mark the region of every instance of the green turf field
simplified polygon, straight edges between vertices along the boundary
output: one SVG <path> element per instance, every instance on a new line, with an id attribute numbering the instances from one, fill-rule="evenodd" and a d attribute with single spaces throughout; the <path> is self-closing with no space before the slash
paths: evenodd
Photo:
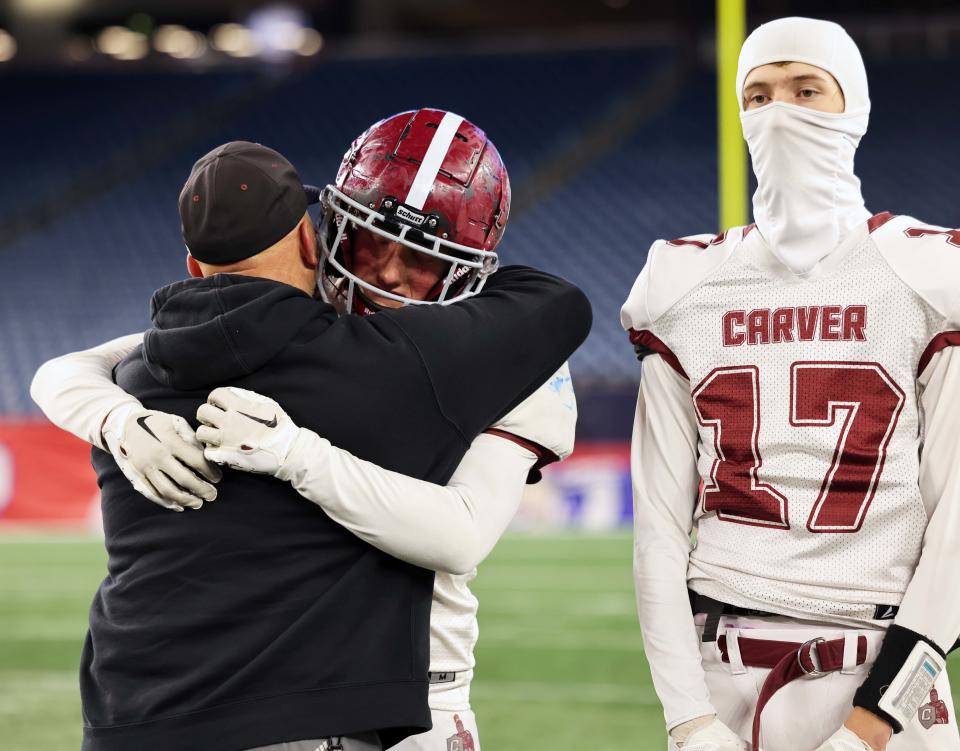
<path id="1" fill-rule="evenodd" d="M 481 569 L 475 588 L 481 602 L 481 635 L 473 696 L 485 751 L 544 751 L 592 749 L 656 750 L 666 748 L 660 713 L 646 667 L 633 604 L 629 537 L 619 536 L 512 537 L 505 539 Z M 105 557 L 100 543 L 71 538 L 2 537 L 0 543 L 0 746 L 5 751 L 40 751 L 78 748 L 80 735 L 77 665 L 89 601 L 102 575 Z M 960 668 L 954 661 L 954 676 Z"/>

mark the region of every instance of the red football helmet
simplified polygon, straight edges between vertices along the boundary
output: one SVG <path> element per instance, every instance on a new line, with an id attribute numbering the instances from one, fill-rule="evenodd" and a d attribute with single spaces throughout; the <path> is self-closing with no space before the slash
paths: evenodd
<path id="1" fill-rule="evenodd" d="M 365 313 L 379 309 L 365 292 L 405 303 L 454 303 L 479 292 L 488 276 L 496 270 L 498 262 L 495 250 L 505 229 L 510 207 L 510 187 L 507 171 L 497 151 L 484 132 L 461 116 L 440 110 L 424 109 L 396 114 L 373 125 L 354 141 L 341 163 L 334 185 L 326 185 L 321 196 L 323 210 L 318 233 L 321 256 L 319 287 L 325 300 L 339 303 L 348 312 Z M 423 301 L 384 290 L 354 275 L 350 241 L 356 229 L 365 229 L 400 243 L 414 251 L 450 262 L 448 271 Z"/>

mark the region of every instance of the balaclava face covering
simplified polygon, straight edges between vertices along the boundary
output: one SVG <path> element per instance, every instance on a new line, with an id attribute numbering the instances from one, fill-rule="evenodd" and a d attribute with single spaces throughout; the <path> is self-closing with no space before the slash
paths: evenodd
<path id="1" fill-rule="evenodd" d="M 773 253 L 795 273 L 804 274 L 842 242 L 852 229 L 869 218 L 854 169 L 854 158 L 858 143 L 867 130 L 870 107 L 865 67 L 857 46 L 841 26 L 825 21 L 796 17 L 780 19 L 758 27 L 746 40 L 740 52 L 736 85 L 743 133 L 749 148 L 758 186 L 753 198 L 754 221 Z M 758 67 L 777 62 L 798 62 L 816 66 L 830 73 L 838 82 L 845 98 L 844 113 L 824 113 L 793 104 L 773 102 L 749 111 L 743 111 L 743 88 L 749 72 Z"/>

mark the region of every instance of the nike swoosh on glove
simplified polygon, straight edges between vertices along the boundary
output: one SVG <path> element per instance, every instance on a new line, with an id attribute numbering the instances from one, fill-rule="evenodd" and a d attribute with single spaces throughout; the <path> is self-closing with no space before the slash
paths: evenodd
<path id="1" fill-rule="evenodd" d="M 282 466 L 300 429 L 274 400 L 249 390 L 233 387 L 220 387 L 211 392 L 206 403 L 198 407 L 197 418 L 202 424 L 197 433 L 197 437 L 206 447 L 203 455 L 210 461 L 244 471 L 275 476 Z"/>
<path id="2" fill-rule="evenodd" d="M 536 444 L 550 451 L 560 460 L 567 458 L 573 451 L 577 416 L 577 404 L 568 364 L 564 363 L 559 370 L 533 393 L 490 428 L 504 431 Z"/>
<path id="3" fill-rule="evenodd" d="M 671 732 L 669 742 L 669 751 L 747 751 L 747 743 L 737 736 L 723 723 L 714 716 L 712 721 L 688 734 L 683 733 L 685 723 L 677 727 Z M 704 719 L 698 718 L 690 723 L 695 723 Z M 675 736 L 682 737 L 679 741 Z M 678 735 L 677 731 L 681 731 Z"/>
<path id="4" fill-rule="evenodd" d="M 102 430 L 103 440 L 124 475 L 138 492 L 159 505 L 172 510 L 183 511 L 185 506 L 196 509 L 217 497 L 216 483 L 223 477 L 221 471 L 205 459 L 202 445 L 197 439 L 189 423 L 181 417 L 132 405 L 125 405 L 112 411 L 105 420 Z"/>
<path id="5" fill-rule="evenodd" d="M 874 751 L 870 745 L 845 726 L 841 728 L 816 749 L 816 751 Z"/>

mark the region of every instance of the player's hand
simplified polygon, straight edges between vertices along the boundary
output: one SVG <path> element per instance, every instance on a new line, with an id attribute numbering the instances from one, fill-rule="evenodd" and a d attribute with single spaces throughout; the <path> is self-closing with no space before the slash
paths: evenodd
<path id="1" fill-rule="evenodd" d="M 490 428 L 505 431 L 550 450 L 562 461 L 573 452 L 577 411 L 577 404 L 568 365 L 564 363 L 558 371 L 526 399 Z"/>
<path id="2" fill-rule="evenodd" d="M 197 439 L 192 428 L 182 417 L 131 405 L 126 405 L 112 411 L 105 420 L 102 433 L 105 444 L 125 476 L 137 491 L 152 501 L 168 509 L 183 511 L 185 507 L 197 509 L 217 496 L 216 484 L 222 477 L 221 471 L 205 459 L 202 445 Z"/>
<path id="3" fill-rule="evenodd" d="M 882 748 L 876 749 L 848 728 L 843 726 L 820 746 L 815 751 L 882 751 L 886 746 L 885 742 Z"/>
<path id="4" fill-rule="evenodd" d="M 747 744 L 717 718 L 715 716 L 698 718 L 678 726 L 671 731 L 669 739 L 669 751 L 747 751 Z"/>
<path id="5" fill-rule="evenodd" d="M 285 461 L 299 429 L 275 401 L 252 391 L 233 387 L 220 387 L 211 392 L 206 403 L 198 409 L 197 418 L 202 424 L 196 436 L 206 447 L 204 453 L 208 460 L 244 471 L 275 476 Z"/>

